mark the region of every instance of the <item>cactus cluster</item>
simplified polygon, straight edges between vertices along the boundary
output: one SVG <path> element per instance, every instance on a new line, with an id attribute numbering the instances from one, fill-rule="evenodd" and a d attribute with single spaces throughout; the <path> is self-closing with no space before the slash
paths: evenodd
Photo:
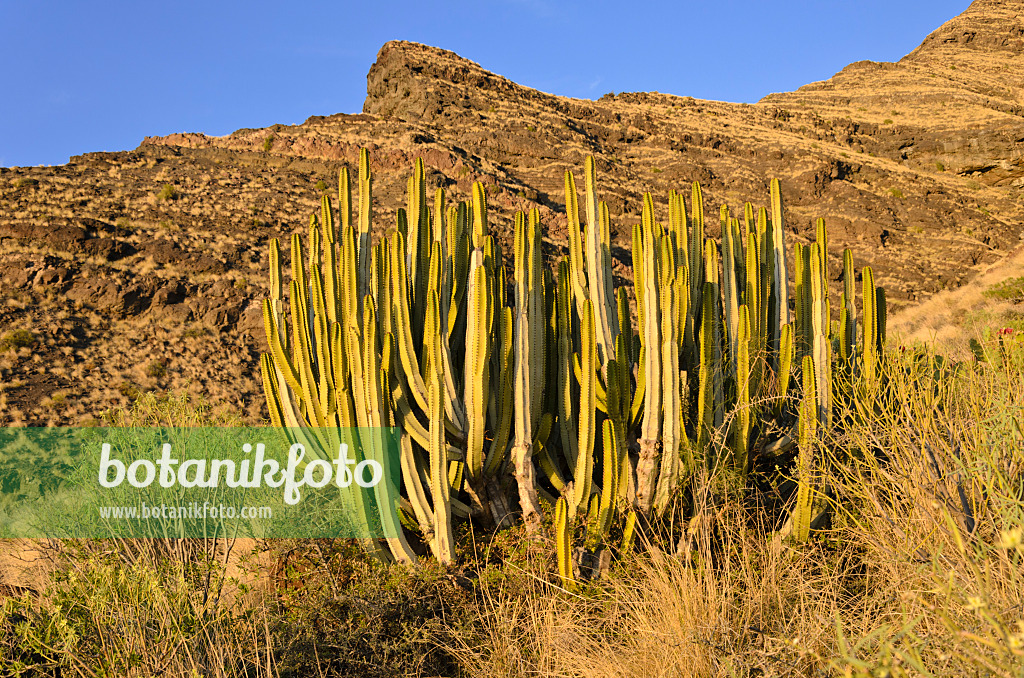
<path id="1" fill-rule="evenodd" d="M 706 236 L 702 191 L 694 182 L 688 205 L 683 193 L 669 192 L 666 222 L 658 220 L 652 195 L 644 195 L 641 222 L 632 227 L 633 288 L 614 285 L 608 206 L 598 198 L 595 160 L 585 160 L 582 221 L 575 176 L 565 172 L 568 254 L 547 267 L 539 212 L 516 214 L 513 257 L 506 259 L 489 229 L 486 192 L 474 183 L 471 200 L 452 205 L 438 188 L 429 205 L 423 163 L 417 159 L 395 227 L 373 244 L 371 237 L 372 178 L 366 151 L 360 155 L 357 214 L 353 214 L 348 170 L 340 171 L 337 210 L 325 196 L 319 213 L 311 216 L 307 249 L 297 234 L 291 241 L 291 279 L 285 301 L 278 241 L 270 244 L 271 294 L 262 307 L 270 351 L 260 359 L 265 391 L 273 424 L 316 430 L 333 427 L 396 426 L 401 434 L 401 496 L 378 500 L 383 519 L 401 521 L 399 536 L 366 547 L 382 557 L 412 563 L 417 553 L 406 534 L 415 533 L 440 562 L 453 560 L 453 521 L 471 518 L 498 528 L 520 513 L 530 531 L 540 528 L 545 505 L 553 507 L 560 578 L 575 587 L 574 542 L 592 554 L 618 533 L 620 549 L 631 546 L 640 515 L 649 520 L 665 513 L 701 466 L 747 474 L 755 451 L 779 449 L 776 431 L 788 430 L 793 414 L 788 400 L 795 360 L 805 393 L 799 414 L 798 510 L 812 499 L 813 451 L 807 436 L 832 422 L 833 375 L 872 384 L 884 335 L 884 296 L 867 268 L 863 272 L 863 341 L 858 347 L 852 259 L 844 253 L 845 284 L 838 323 L 831 322 L 827 280 L 827 234 L 820 220 L 815 244 L 795 246 L 796 315 L 791 320 L 783 207 L 778 181 L 772 181 L 768 209 L 745 204 L 740 218 L 721 208 L 721 242 Z"/>

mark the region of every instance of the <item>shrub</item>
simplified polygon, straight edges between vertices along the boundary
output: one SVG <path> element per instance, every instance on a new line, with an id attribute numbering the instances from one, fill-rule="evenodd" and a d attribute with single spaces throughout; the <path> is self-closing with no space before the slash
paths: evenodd
<path id="1" fill-rule="evenodd" d="M 1004 300 L 1010 300 L 1016 303 L 1024 301 L 1024 276 L 1015 278 L 1008 278 L 986 289 L 983 294 L 989 298 Z"/>
<path id="2" fill-rule="evenodd" d="M 904 196 L 900 188 L 889 188 L 889 193 L 892 197 L 902 199 Z"/>
<path id="3" fill-rule="evenodd" d="M 0 352 L 5 352 L 12 349 L 28 347 L 34 344 L 36 340 L 35 336 L 31 331 L 23 329 L 12 330 L 4 334 L 0 341 Z"/>
<path id="4" fill-rule="evenodd" d="M 146 371 L 147 376 L 156 379 L 163 378 L 167 373 L 166 365 L 161 361 L 153 361 L 147 366 Z"/>
<path id="5" fill-rule="evenodd" d="M 264 152 L 268 152 L 271 150 L 274 140 L 274 136 L 270 135 L 264 139 L 262 148 Z"/>
<path id="6" fill-rule="evenodd" d="M 180 195 L 176 187 L 171 184 L 165 184 L 156 195 L 158 200 L 176 200 Z"/>
<path id="7" fill-rule="evenodd" d="M 937 171 L 941 172 L 945 171 L 945 167 L 943 163 L 940 161 L 936 161 L 935 166 L 937 170 Z"/>

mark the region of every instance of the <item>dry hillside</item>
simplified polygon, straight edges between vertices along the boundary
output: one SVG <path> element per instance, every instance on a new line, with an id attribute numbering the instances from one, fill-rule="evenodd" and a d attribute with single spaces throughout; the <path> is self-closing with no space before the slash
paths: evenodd
<path id="1" fill-rule="evenodd" d="M 0 168 L 0 331 L 27 329 L 35 340 L 7 341 L 0 356 L 0 424 L 71 424 L 98 417 L 107 408 L 126 403 L 139 391 L 189 388 L 252 421 L 264 414 L 256 361 L 263 344 L 259 303 L 266 293 L 265 251 L 268 238 L 304 231 L 325 184 L 331 192 L 341 165 L 355 166 L 360 146 L 371 149 L 378 230 L 392 226 L 414 157 L 423 157 L 431 185 L 446 187 L 449 199 L 463 199 L 475 180 L 488 184 L 492 228 L 507 244 L 513 211 L 539 207 L 553 258 L 565 245 L 563 171 L 580 169 L 585 155 L 597 157 L 601 196 L 608 202 L 621 275 L 628 281 L 629 236 L 644 190 L 662 196 L 700 180 L 710 216 L 723 203 L 738 211 L 746 200 L 764 203 L 770 178 L 781 178 L 791 241 L 808 239 L 814 217 L 823 216 L 830 227 L 832 275 L 838 277 L 843 246 L 853 248 L 858 264 L 871 264 L 896 305 L 917 303 L 944 289 L 956 289 L 1018 245 L 1024 228 L 1024 4 L 1021 0 L 976 0 L 966 12 L 946 23 L 897 63 L 856 62 L 831 78 L 748 106 L 659 93 L 624 93 L 591 101 L 554 96 L 518 85 L 452 53 L 408 42 L 387 42 L 370 68 L 363 114 L 313 116 L 301 125 L 241 130 L 221 138 L 189 133 L 146 139 L 135 151 L 85 154 L 60 167 Z"/>

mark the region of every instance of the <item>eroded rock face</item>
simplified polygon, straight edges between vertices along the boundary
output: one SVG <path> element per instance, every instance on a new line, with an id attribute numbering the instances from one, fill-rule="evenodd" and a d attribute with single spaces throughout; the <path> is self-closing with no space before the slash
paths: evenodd
<path id="1" fill-rule="evenodd" d="M 738 212 L 746 200 L 767 203 L 770 178 L 782 180 L 791 242 L 813 239 L 813 219 L 824 216 L 831 230 L 830 277 L 838 278 L 843 247 L 853 248 L 858 265 L 871 264 L 895 305 L 910 303 L 968 280 L 975 267 L 995 260 L 1019 241 L 1024 222 L 1024 2 L 978 0 L 898 63 L 855 62 L 830 79 L 747 106 L 657 93 L 626 93 L 591 101 L 552 96 L 515 83 L 449 51 L 407 42 L 387 42 L 369 70 L 363 113 L 312 117 L 301 125 L 239 130 L 222 138 L 190 133 L 148 138 L 134 151 L 86 154 L 55 168 L 0 168 L 0 332 L 24 326 L 41 337 L 31 353 L 0 355 L 0 381 L 22 385 L 4 390 L 0 422 L 75 423 L 142 391 L 192 387 L 252 420 L 264 413 L 256 358 L 265 345 L 259 304 L 267 294 L 266 249 L 270 237 L 281 237 L 286 261 L 290 233 L 305 233 L 322 191 L 334 195 L 339 168 L 356 166 L 360 147 L 369 148 L 374 176 L 374 227 L 377 235 L 393 227 L 414 158 L 423 157 L 430 188 L 443 187 L 449 200 L 467 199 L 474 180 L 487 186 L 492 230 L 510 252 L 514 211 L 539 208 L 549 261 L 565 252 L 564 170 L 580 173 L 585 156 L 596 157 L 601 198 L 610 206 L 616 283 L 629 285 L 629 240 L 645 191 L 652 191 L 663 219 L 666 192 L 702 182 L 708 215 L 725 203 Z M 150 376 L 146 366 L 157 360 L 167 363 L 165 376 Z M 67 393 L 61 407 L 46 404 L 51 394 Z M 710 218 L 707 234 L 717 236 L 719 226 Z"/>

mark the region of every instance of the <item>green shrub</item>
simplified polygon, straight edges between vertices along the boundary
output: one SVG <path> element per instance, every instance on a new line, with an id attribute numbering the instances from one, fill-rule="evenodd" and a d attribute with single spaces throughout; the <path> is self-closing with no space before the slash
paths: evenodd
<path id="1" fill-rule="evenodd" d="M 146 371 L 147 376 L 156 379 L 163 378 L 167 373 L 167 366 L 161 361 L 153 361 L 147 366 Z"/>
<path id="2" fill-rule="evenodd" d="M 9 350 L 27 347 L 31 346 L 36 342 L 36 338 L 31 331 L 23 329 L 12 330 L 4 334 L 0 339 L 0 352 L 5 352 Z"/>
<path id="3" fill-rule="evenodd" d="M 936 161 L 935 166 L 937 170 L 937 171 L 941 172 L 945 171 L 945 167 L 943 163 L 940 161 Z"/>
<path id="4" fill-rule="evenodd" d="M 1006 279 L 1001 282 L 991 286 L 983 292 L 984 296 L 995 299 L 1010 300 L 1016 303 L 1024 300 L 1024 276 L 1020 277 Z"/>
<path id="5" fill-rule="evenodd" d="M 271 149 L 274 141 L 274 136 L 270 135 L 264 139 L 263 144 L 263 151 L 268 153 Z"/>
<path id="6" fill-rule="evenodd" d="M 180 195 L 176 187 L 171 184 L 165 184 L 156 195 L 157 199 L 165 201 L 168 200 L 176 200 Z"/>
<path id="7" fill-rule="evenodd" d="M 900 188 L 890 188 L 888 192 L 891 196 L 895 198 L 902 199 L 904 196 Z"/>

